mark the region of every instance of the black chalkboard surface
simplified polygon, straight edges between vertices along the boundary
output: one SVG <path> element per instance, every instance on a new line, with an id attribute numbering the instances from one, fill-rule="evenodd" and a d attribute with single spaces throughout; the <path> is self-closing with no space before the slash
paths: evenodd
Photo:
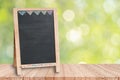
<path id="1" fill-rule="evenodd" d="M 21 65 L 24 69 L 24 67 L 36 67 L 53 66 L 57 66 L 58 60 L 58 54 L 56 54 L 58 51 L 58 41 L 55 40 L 57 39 L 56 36 L 57 32 L 56 23 L 55 19 L 56 21 L 55 13 L 54 9 L 15 9 L 14 11 L 14 15 L 15 33 L 15 41 L 16 55 L 17 53 L 16 59 L 19 64 L 17 66 Z M 20 49 L 17 49 L 18 48 Z"/>
<path id="2" fill-rule="evenodd" d="M 19 27 L 20 43 L 21 59 L 21 64 L 29 64 L 44 63 L 55 62 L 55 48 L 54 27 L 54 19 L 53 12 L 51 9 L 52 14 L 48 14 L 46 10 L 46 14 L 43 14 L 42 12 L 38 15 L 33 11 L 31 15 L 26 12 L 24 15 L 22 15 L 19 13 L 23 11 L 18 11 L 18 21 Z"/>

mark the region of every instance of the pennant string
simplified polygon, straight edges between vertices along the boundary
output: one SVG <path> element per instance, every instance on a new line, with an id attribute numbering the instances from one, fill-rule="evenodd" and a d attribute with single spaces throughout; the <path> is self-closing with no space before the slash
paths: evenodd
<path id="1" fill-rule="evenodd" d="M 41 11 L 43 15 L 46 15 L 46 11 L 42 10 L 44 11 Z"/>
<path id="2" fill-rule="evenodd" d="M 48 10 L 50 11 L 47 11 L 49 15 L 52 15 L 52 10 Z"/>
<path id="3" fill-rule="evenodd" d="M 40 11 L 34 11 L 35 14 L 38 15 L 40 14 Z"/>
<path id="4" fill-rule="evenodd" d="M 37 15 L 39 15 L 41 13 L 44 15 L 46 15 L 47 12 L 49 15 L 52 15 L 53 11 L 51 10 L 46 10 L 48 11 L 42 10 L 43 11 L 37 10 L 36 11 L 19 11 L 19 14 L 23 16 L 25 13 L 29 13 L 27 14 L 32 15 L 33 12 Z"/>
<path id="5" fill-rule="evenodd" d="M 26 12 L 27 11 L 19 11 L 19 14 L 23 16 Z"/>
<path id="6" fill-rule="evenodd" d="M 33 12 L 34 11 L 27 11 L 27 12 L 30 16 Z"/>

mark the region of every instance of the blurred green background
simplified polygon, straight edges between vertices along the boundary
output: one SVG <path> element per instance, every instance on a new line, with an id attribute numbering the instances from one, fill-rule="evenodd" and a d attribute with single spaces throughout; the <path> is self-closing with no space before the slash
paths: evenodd
<path id="1" fill-rule="evenodd" d="M 61 63 L 66 63 L 87 64 L 97 64 L 112 63 L 119 64 L 120 62 L 120 0 L 0 0 L 0 63 L 8 63 L 12 64 L 13 62 L 13 25 L 13 8 L 57 8 L 58 13 L 59 33 L 60 51 L 60 55 Z"/>

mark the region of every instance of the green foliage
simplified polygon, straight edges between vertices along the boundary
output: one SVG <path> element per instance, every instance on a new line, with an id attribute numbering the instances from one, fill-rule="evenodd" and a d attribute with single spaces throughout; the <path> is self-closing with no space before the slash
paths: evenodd
<path id="1" fill-rule="evenodd" d="M 13 12 L 13 8 L 56 8 L 58 13 L 59 34 L 60 50 L 60 55 L 61 63 L 78 63 L 76 64 L 82 63 L 86 63 L 90 64 L 91 63 L 95 64 L 110 63 L 120 63 L 120 36 L 120 8 L 119 10 L 120 1 L 118 0 L 68 0 L 40 0 L 34 0 L 36 1 L 30 0 L 0 0 L 1 5 L 0 6 L 0 63 L 12 63 L 13 61 Z"/>

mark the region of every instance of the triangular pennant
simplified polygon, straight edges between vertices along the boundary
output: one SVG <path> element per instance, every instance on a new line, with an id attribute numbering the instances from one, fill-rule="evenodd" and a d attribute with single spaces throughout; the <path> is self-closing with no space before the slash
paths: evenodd
<path id="1" fill-rule="evenodd" d="M 52 15 L 53 10 L 52 12 L 52 10 L 49 10 L 47 11 L 49 15 Z"/>
<path id="2" fill-rule="evenodd" d="M 35 14 L 38 15 L 40 14 L 40 11 L 34 11 Z"/>
<path id="3" fill-rule="evenodd" d="M 33 11 L 27 11 L 28 14 L 31 15 Z"/>
<path id="4" fill-rule="evenodd" d="M 44 16 L 46 13 L 46 11 L 44 10 L 42 11 L 41 11 Z"/>
<path id="5" fill-rule="evenodd" d="M 19 11 L 20 15 L 24 15 L 26 12 L 27 11 Z"/>

